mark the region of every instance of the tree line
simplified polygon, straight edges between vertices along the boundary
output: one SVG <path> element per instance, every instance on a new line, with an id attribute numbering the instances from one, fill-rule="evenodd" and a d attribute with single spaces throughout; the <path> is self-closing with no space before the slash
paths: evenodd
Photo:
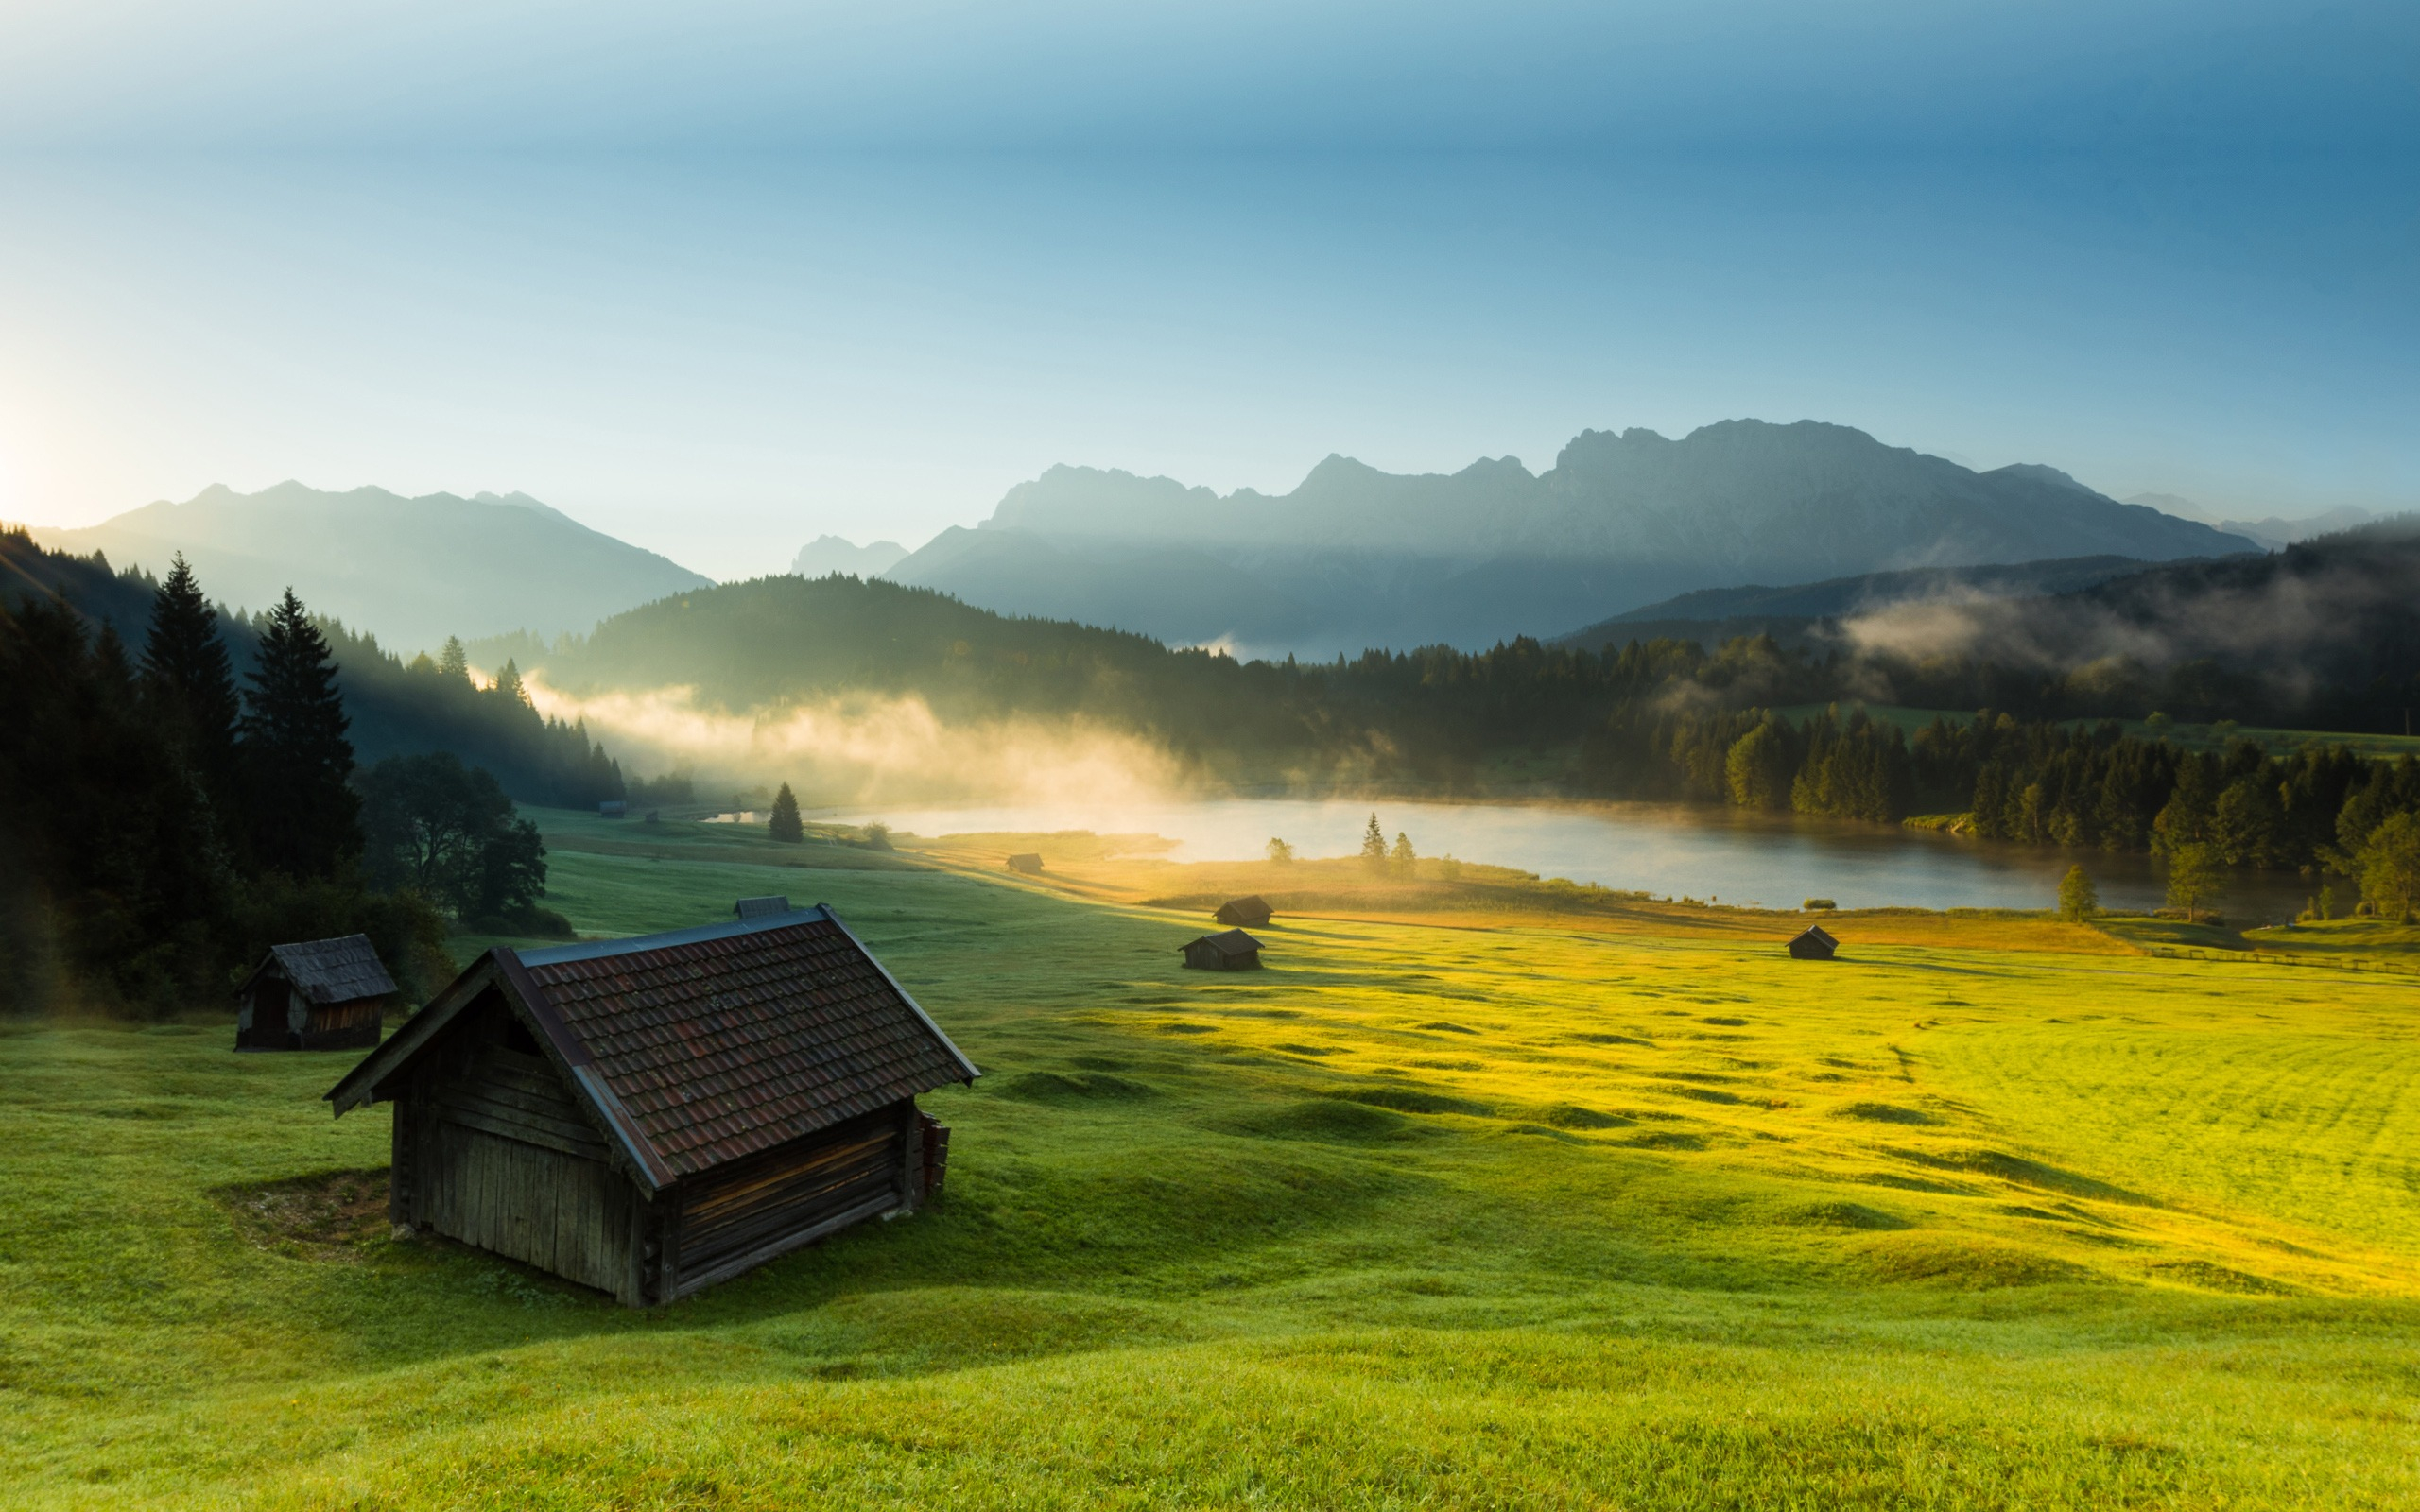
<path id="1" fill-rule="evenodd" d="M 251 665 L 240 673 L 220 619 L 182 559 L 152 590 L 141 648 L 132 651 L 111 618 L 94 626 L 58 592 L 0 594 L 0 1002 L 81 1004 L 107 1009 L 161 1008 L 225 995 L 235 973 L 271 941 L 367 933 L 407 989 L 424 990 L 445 972 L 443 910 L 468 920 L 543 928 L 544 850 L 493 776 L 445 752 L 395 756 L 357 771 L 351 719 L 329 637 L 291 592 L 253 623 Z"/>

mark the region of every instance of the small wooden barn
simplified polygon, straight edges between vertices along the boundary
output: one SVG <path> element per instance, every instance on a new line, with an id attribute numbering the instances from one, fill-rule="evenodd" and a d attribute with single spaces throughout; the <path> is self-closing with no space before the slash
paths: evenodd
<path id="1" fill-rule="evenodd" d="M 1810 926 L 1789 942 L 1788 950 L 1794 958 L 1829 960 L 1833 958 L 1840 942 L 1820 926 Z"/>
<path id="2" fill-rule="evenodd" d="M 1189 969 L 1229 971 L 1258 969 L 1262 964 L 1259 958 L 1261 943 L 1241 929 L 1230 929 L 1221 933 L 1201 936 L 1182 947 L 1185 966 Z"/>
<path id="3" fill-rule="evenodd" d="M 1044 870 L 1043 857 L 1038 853 L 1026 852 L 1008 855 L 1006 861 L 1007 868 L 1022 874 L 1038 874 Z"/>
<path id="4" fill-rule="evenodd" d="M 735 916 L 743 920 L 790 913 L 792 908 L 786 896 L 761 896 L 738 899 L 734 909 Z"/>
<path id="5" fill-rule="evenodd" d="M 327 1094 L 338 1115 L 374 1101 L 394 1104 L 389 1215 L 397 1225 L 450 1237 L 608 1292 L 631 1306 L 671 1302 L 867 1218 L 911 1211 L 941 1185 L 948 1131 L 916 1108 L 916 1096 L 979 1073 L 827 906 L 663 934 L 536 950 L 493 949 Z"/>
<path id="6" fill-rule="evenodd" d="M 1269 904 L 1257 894 L 1227 901 L 1214 914 L 1215 921 L 1233 927 L 1264 927 L 1270 921 L 1272 912 Z"/>
<path id="7" fill-rule="evenodd" d="M 366 936 L 358 935 L 272 946 L 238 989 L 239 1009 L 236 1050 L 319 1050 L 376 1046 L 382 1035 L 384 1007 L 397 989 Z"/>

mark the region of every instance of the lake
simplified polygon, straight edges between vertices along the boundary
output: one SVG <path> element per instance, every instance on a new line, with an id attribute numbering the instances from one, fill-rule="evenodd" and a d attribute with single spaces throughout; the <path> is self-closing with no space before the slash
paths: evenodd
<path id="1" fill-rule="evenodd" d="M 1402 831 L 1423 856 L 1446 855 L 1621 889 L 1771 907 L 1795 907 L 1806 897 L 1831 898 L 1844 908 L 1883 906 L 2042 908 L 2051 906 L 2067 866 L 2080 861 L 2097 883 L 2104 907 L 2132 910 L 2156 907 L 2164 899 L 2164 869 L 2150 857 L 2008 845 L 1920 831 L 1758 814 L 1715 806 L 1235 799 L 1092 807 L 1074 804 L 825 810 L 815 817 L 852 823 L 877 821 L 920 835 L 1088 830 L 1102 833 L 1153 833 L 1176 842 L 1170 860 L 1236 860 L 1261 857 L 1270 837 L 1284 838 L 1305 857 L 1357 854 L 1364 825 L 1374 810 L 1390 842 Z M 2289 873 L 2238 878 L 2220 906 L 2239 923 L 2290 918 L 2312 886 Z"/>

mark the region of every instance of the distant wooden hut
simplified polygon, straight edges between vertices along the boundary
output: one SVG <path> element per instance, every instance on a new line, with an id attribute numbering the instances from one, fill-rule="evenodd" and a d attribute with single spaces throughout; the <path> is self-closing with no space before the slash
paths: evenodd
<path id="1" fill-rule="evenodd" d="M 240 1005 L 235 1047 L 239 1050 L 313 1050 L 353 1048 L 377 1045 L 383 1032 L 383 1009 L 397 989 L 366 936 L 358 935 L 272 946 L 237 990 Z"/>
<path id="2" fill-rule="evenodd" d="M 1227 901 L 1215 912 L 1215 921 L 1230 926 L 1250 927 L 1263 927 L 1269 924 L 1272 916 L 1270 906 L 1257 894 Z"/>
<path id="3" fill-rule="evenodd" d="M 1043 857 L 1038 853 L 1025 852 L 1012 854 L 1007 857 L 1006 864 L 1008 869 L 1023 874 L 1038 874 L 1044 870 Z"/>
<path id="4" fill-rule="evenodd" d="M 627 800 L 615 799 L 614 800 L 600 800 L 598 804 L 598 812 L 601 817 L 619 819 L 626 816 L 628 810 Z"/>
<path id="5" fill-rule="evenodd" d="M 793 911 L 787 896 L 761 896 L 738 899 L 733 912 L 739 919 L 744 920 L 789 913 Z"/>
<path id="6" fill-rule="evenodd" d="M 1201 936 L 1182 947 L 1185 967 L 1200 970 L 1229 971 L 1258 969 L 1262 964 L 1259 958 L 1261 943 L 1241 929 L 1230 929 L 1221 933 Z"/>
<path id="7" fill-rule="evenodd" d="M 671 1302 L 867 1218 L 913 1210 L 942 1183 L 947 1130 L 916 1108 L 916 1096 L 979 1072 L 826 906 L 663 934 L 529 951 L 494 947 L 326 1094 L 338 1115 L 374 1101 L 393 1102 L 391 1220 L 527 1263 L 640 1306 Z"/>
<path id="8" fill-rule="evenodd" d="M 1810 926 L 1789 942 L 1788 951 L 1794 958 L 1828 960 L 1833 958 L 1840 942 L 1820 926 Z"/>

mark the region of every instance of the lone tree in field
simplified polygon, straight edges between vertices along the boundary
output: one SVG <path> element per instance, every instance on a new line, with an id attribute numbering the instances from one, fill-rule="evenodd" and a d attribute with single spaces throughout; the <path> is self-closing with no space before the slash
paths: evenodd
<path id="1" fill-rule="evenodd" d="M 1360 858 L 1366 868 L 1374 872 L 1383 872 L 1387 865 L 1388 845 L 1376 816 L 1373 812 L 1369 817 L 1360 848 Z"/>
<path id="2" fill-rule="evenodd" d="M 2097 886 L 2080 865 L 2072 865 L 2061 882 L 2058 894 L 2058 910 L 2060 918 L 2070 922 L 2083 923 L 2090 920 L 2099 911 Z"/>
<path id="3" fill-rule="evenodd" d="M 2380 918 L 2402 918 L 2410 913 L 2420 897 L 2420 817 L 2407 812 L 2395 814 L 2381 821 L 2363 843 L 2357 855 L 2362 891 Z"/>
<path id="4" fill-rule="evenodd" d="M 804 840 L 804 830 L 797 802 L 789 785 L 784 782 L 778 790 L 772 807 L 769 824 L 769 837 L 777 842 L 797 843 Z"/>
<path id="5" fill-rule="evenodd" d="M 327 643 L 290 588 L 266 620 L 257 670 L 250 675 L 239 750 L 246 775 L 253 854 L 264 867 L 296 878 L 330 877 L 360 851 L 359 798 L 350 783 L 354 764 L 349 726 Z"/>
<path id="6" fill-rule="evenodd" d="M 1269 861 L 1273 864 L 1284 865 L 1291 864 L 1295 858 L 1294 848 L 1282 838 L 1273 837 L 1269 840 L 1266 850 Z"/>
<path id="7" fill-rule="evenodd" d="M 2170 854 L 2167 899 L 2167 906 L 2186 912 L 2188 921 L 2198 921 L 2199 913 L 2217 899 L 2224 885 L 2224 871 L 2218 847 L 2205 841 L 2178 846 Z"/>
<path id="8" fill-rule="evenodd" d="M 1414 873 L 1416 868 L 1417 854 L 1411 843 L 1405 833 L 1399 831 L 1389 855 L 1390 865 L 1396 872 L 1409 876 Z"/>

